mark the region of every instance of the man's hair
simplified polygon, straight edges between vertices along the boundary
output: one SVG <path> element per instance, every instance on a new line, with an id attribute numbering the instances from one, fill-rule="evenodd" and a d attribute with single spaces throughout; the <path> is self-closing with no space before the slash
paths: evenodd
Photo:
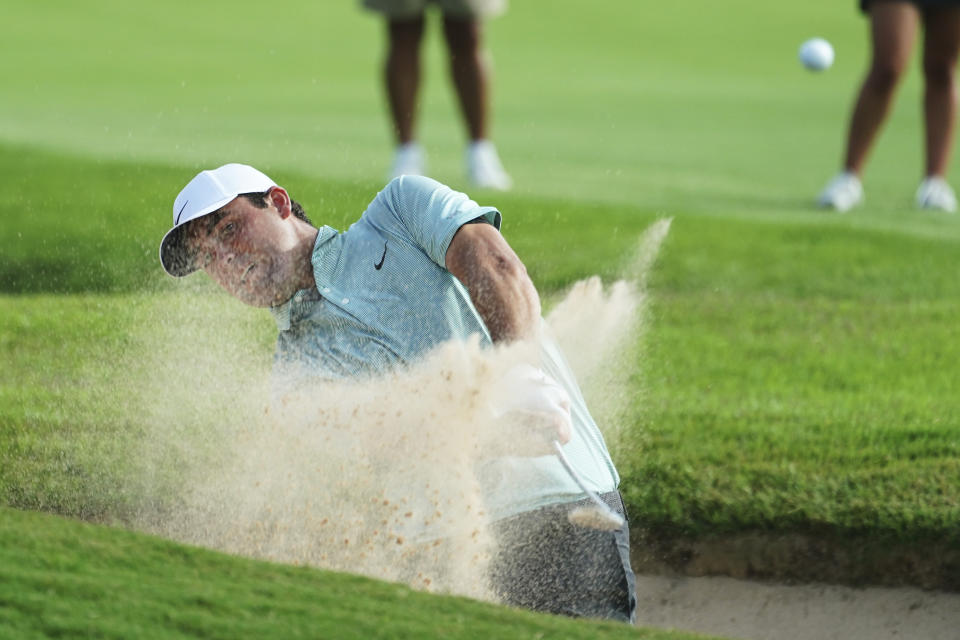
<path id="1" fill-rule="evenodd" d="M 256 207 L 262 209 L 267 208 L 268 204 L 267 197 L 270 190 L 263 192 L 255 192 L 239 194 L 239 197 L 242 197 Z M 298 202 L 291 200 L 291 206 L 293 214 L 298 218 L 312 225 L 312 221 L 308 218 L 302 206 Z"/>

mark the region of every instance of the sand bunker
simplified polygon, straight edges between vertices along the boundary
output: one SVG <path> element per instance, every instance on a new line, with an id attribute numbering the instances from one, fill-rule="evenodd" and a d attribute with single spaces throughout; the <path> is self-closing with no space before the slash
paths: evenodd
<path id="1" fill-rule="evenodd" d="M 689 578 L 654 576 L 638 576 L 638 624 L 691 631 L 732 638 L 755 640 L 895 640 L 955 640 L 960 633 L 960 594 L 926 591 L 915 588 L 856 588 L 817 584 L 790 586 L 717 577 L 707 578 Z"/>

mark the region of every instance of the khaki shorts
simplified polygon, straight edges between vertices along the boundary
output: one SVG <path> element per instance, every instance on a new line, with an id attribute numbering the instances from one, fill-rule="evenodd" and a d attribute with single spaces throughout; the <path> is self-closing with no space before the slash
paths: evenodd
<path id="1" fill-rule="evenodd" d="M 445 15 L 468 17 L 480 17 L 487 18 L 499 15 L 505 11 L 508 0 L 362 0 L 362 5 L 370 10 L 382 13 L 391 18 L 400 18 L 413 17 L 422 14 L 428 5 L 435 5 Z"/>

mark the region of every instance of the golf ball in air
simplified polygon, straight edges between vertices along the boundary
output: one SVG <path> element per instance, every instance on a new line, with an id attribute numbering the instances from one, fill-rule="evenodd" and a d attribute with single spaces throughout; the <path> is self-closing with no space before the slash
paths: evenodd
<path id="1" fill-rule="evenodd" d="M 830 43 L 821 38 L 813 38 L 804 42 L 799 49 L 799 59 L 806 68 L 813 71 L 822 71 L 830 67 L 834 60 L 834 50 Z"/>

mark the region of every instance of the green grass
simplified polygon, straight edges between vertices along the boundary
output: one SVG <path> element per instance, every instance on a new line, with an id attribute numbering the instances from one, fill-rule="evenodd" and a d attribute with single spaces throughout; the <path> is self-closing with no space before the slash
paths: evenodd
<path id="1" fill-rule="evenodd" d="M 625 0 L 604 3 L 585 15 L 579 2 L 560 0 L 551 4 L 547 22 L 541 7 L 519 4 L 488 26 L 495 73 L 493 130 L 521 194 L 636 204 L 649 210 L 734 212 L 802 209 L 838 164 L 848 107 L 867 55 L 864 21 L 849 6 L 824 0 L 795 7 L 741 0 L 650 9 Z M 254 161 L 267 172 L 296 171 L 306 175 L 375 184 L 386 168 L 389 134 L 378 81 L 382 38 L 380 22 L 350 2 L 310 5 L 282 2 L 225 13 L 216 7 L 176 3 L 134 10 L 106 0 L 81 8 L 63 0 L 42 5 L 15 0 L 7 12 L 20 27 L 4 39 L 0 66 L 7 88 L 0 112 L 0 140 L 140 164 L 151 160 L 186 168 L 239 159 Z M 908 78 L 866 179 L 872 208 L 888 214 L 906 207 L 921 170 L 918 86 L 915 71 Z M 428 32 L 421 129 L 437 178 L 462 187 L 460 165 L 463 134 L 448 86 L 438 31 Z M 798 44 L 815 32 L 829 38 L 837 48 L 837 64 L 826 74 L 804 72 L 795 58 Z M 282 25 L 283 35 L 275 39 L 262 32 L 265 22 Z"/>
<path id="2" fill-rule="evenodd" d="M 956 241 L 823 226 L 680 220 L 675 223 L 668 251 L 652 288 L 658 292 L 645 367 L 648 384 L 645 454 L 631 457 L 626 491 L 649 527 L 698 535 L 758 530 L 854 535 L 916 543 L 925 537 L 956 542 L 960 528 L 960 500 L 953 484 L 960 471 L 959 405 L 952 390 L 959 356 L 953 319 L 957 312 L 958 287 L 947 266 L 957 249 Z M 711 239 L 709 249 L 694 244 L 705 235 Z M 696 234 L 684 230 L 696 223 Z"/>
<path id="3" fill-rule="evenodd" d="M 661 536 L 705 536 L 745 532 L 802 533 L 917 546 L 960 541 L 960 419 L 955 389 L 960 373 L 958 218 L 912 210 L 911 197 L 921 174 L 920 84 L 915 67 L 907 77 L 865 174 L 868 206 L 843 217 L 814 210 L 810 200 L 835 169 L 853 93 L 867 56 L 864 22 L 850 5 L 823 0 L 799 5 L 747 2 L 648 5 L 621 0 L 590 8 L 568 0 L 552 3 L 546 27 L 542 7 L 517 2 L 487 30 L 496 69 L 494 135 L 518 188 L 510 194 L 471 194 L 505 212 L 504 231 L 547 298 L 588 274 L 615 278 L 639 234 L 655 219 L 673 217 L 673 226 L 650 280 L 650 305 L 627 437 L 616 453 L 634 526 Z M 135 8 L 110 0 L 84 5 L 17 1 L 6 8 L 12 29 L 0 45 L 5 91 L 0 107 L 0 167 L 6 187 L 0 214 L 0 503 L 111 522 L 129 522 L 142 510 L 166 505 L 177 492 L 178 469 L 216 457 L 215 437 L 198 439 L 188 432 L 230 430 L 261 400 L 254 395 L 237 402 L 213 383 L 195 407 L 177 347 L 218 337 L 211 316 L 229 326 L 229 362 L 256 370 L 270 361 L 271 319 L 225 299 L 202 277 L 176 282 L 161 273 L 155 257 L 176 190 L 200 168 L 236 160 L 254 163 L 287 187 L 317 222 L 344 229 L 381 185 L 390 145 L 379 87 L 380 24 L 350 3 L 276 4 L 231 10 L 178 2 Z M 429 31 L 421 128 L 435 177 L 462 188 L 460 123 L 447 84 L 438 33 Z M 827 74 L 808 75 L 795 60 L 798 43 L 814 34 L 829 38 L 837 48 L 837 63 Z M 216 375 L 216 363 L 202 362 L 196 380 Z"/>
<path id="4" fill-rule="evenodd" d="M 955 327 L 960 288 L 949 267 L 958 245 L 948 221 L 927 220 L 907 234 L 811 212 L 804 217 L 746 219 L 696 212 L 678 215 L 650 285 L 654 296 L 634 423 L 628 427 L 628 443 L 618 455 L 629 505 L 639 526 L 661 534 L 702 535 L 756 530 L 866 536 L 889 541 L 956 540 L 960 504 L 950 479 L 958 475 L 958 404 L 951 391 L 960 356 Z M 198 323 L 206 323 L 194 296 L 222 298 L 203 278 L 177 282 L 158 272 L 149 239 L 161 236 L 167 223 L 159 216 L 126 218 L 145 193 L 158 192 L 174 171 L 161 167 L 130 170 L 121 165 L 18 150 L 0 154 L 0 160 L 25 193 L 40 193 L 48 175 L 71 175 L 86 191 L 49 190 L 39 203 L 28 199 L 27 214 L 2 230 L 10 239 L 39 231 L 35 221 L 48 217 L 56 230 L 45 238 L 49 251 L 27 251 L 43 240 L 17 243 L 7 267 L 31 275 L 19 289 L 71 293 L 9 296 L 0 320 L 0 342 L 10 364 L 2 375 L 5 465 L 0 480 L 8 504 L 121 520 L 169 483 L 131 489 L 130 449 L 157 425 L 136 408 L 187 399 L 130 374 L 131 364 L 156 348 L 156 329 L 144 317 L 180 324 L 181 314 L 153 309 L 163 299 L 163 309 L 191 307 Z M 614 278 L 634 240 L 657 215 L 617 205 L 583 204 L 513 195 L 497 198 L 507 215 L 504 231 L 527 261 L 535 281 L 547 292 L 595 272 Z M 342 228 L 369 195 L 365 187 L 293 176 L 284 179 L 311 210 L 329 211 L 331 223 Z M 224 300 L 234 325 L 246 323 L 262 363 L 268 358 L 273 330 L 264 315 Z M 72 207 L 93 212 L 92 230 L 55 225 L 54 218 Z M 47 261 L 73 251 L 69 279 Z M 99 207 L 93 194 L 114 188 L 108 207 Z M 200 408 L 188 418 L 215 428 Z M 923 228 L 938 224 L 945 230 L 939 236 Z M 115 274 L 102 281 L 84 274 Z"/>
<path id="5" fill-rule="evenodd" d="M 349 575 L 242 559 L 129 532 L 0 508 L 0 636 L 14 638 L 145 638 L 346 638 L 647 638 L 651 640 L 684 640 L 702 636 L 634 628 L 619 623 L 577 620 L 510 609 L 463 598 L 430 595 L 399 585 Z"/>

